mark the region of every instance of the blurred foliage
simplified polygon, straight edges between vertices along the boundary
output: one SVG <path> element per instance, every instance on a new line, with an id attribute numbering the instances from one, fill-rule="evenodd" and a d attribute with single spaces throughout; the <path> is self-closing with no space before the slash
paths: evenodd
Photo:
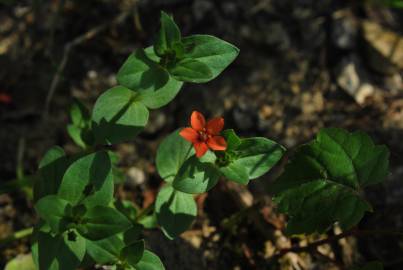
<path id="1" fill-rule="evenodd" d="M 23 254 L 25 255 L 20 255 L 8 262 L 4 270 L 15 270 L 19 269 L 28 270 L 34 270 L 36 269 L 31 254 Z"/>
<path id="2" fill-rule="evenodd" d="M 1 4 L 6 5 L 11 5 L 16 3 L 16 1 L 14 0 L 0 0 L 0 5 L 3 5 Z"/>
<path id="3" fill-rule="evenodd" d="M 372 3 L 375 4 L 381 5 L 392 8 L 403 8 L 403 0 L 371 0 Z"/>

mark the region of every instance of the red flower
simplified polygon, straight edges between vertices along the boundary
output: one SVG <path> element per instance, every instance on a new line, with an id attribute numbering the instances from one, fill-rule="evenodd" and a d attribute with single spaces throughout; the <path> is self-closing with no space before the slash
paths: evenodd
<path id="1" fill-rule="evenodd" d="M 227 144 L 224 138 L 219 135 L 224 125 L 224 119 L 220 117 L 214 118 L 210 120 L 206 123 L 205 117 L 200 113 L 196 111 L 193 111 L 190 119 L 191 127 L 188 127 L 181 130 L 179 134 L 185 139 L 193 144 L 196 152 L 196 156 L 200 158 L 206 153 L 209 148 L 213 150 L 220 151 L 226 150 Z"/>
<path id="2" fill-rule="evenodd" d="M 13 101 L 12 100 L 11 96 L 5 93 L 1 93 L 0 91 L 0 103 L 9 104 Z"/>

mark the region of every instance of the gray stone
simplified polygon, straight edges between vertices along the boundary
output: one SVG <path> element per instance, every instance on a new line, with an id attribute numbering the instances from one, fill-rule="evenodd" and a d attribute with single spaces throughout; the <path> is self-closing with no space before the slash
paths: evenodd
<path id="1" fill-rule="evenodd" d="M 384 79 L 384 88 L 387 90 L 391 91 L 391 93 L 397 95 L 397 94 L 401 94 L 403 90 L 403 82 L 402 75 L 398 73 L 396 73 L 389 76 L 385 76 Z"/>
<path id="2" fill-rule="evenodd" d="M 358 104 L 363 105 L 368 97 L 372 96 L 375 92 L 375 88 L 369 81 L 369 77 L 360 60 L 355 56 L 351 56 L 343 59 L 339 65 L 337 70 L 337 82 L 340 87 L 351 96 L 353 97 Z"/>
<path id="3" fill-rule="evenodd" d="M 134 188 L 144 183 L 146 179 L 146 176 L 143 170 L 139 168 L 135 167 L 130 167 L 126 174 L 127 175 L 127 179 L 126 183 L 128 187 Z"/>
<path id="4" fill-rule="evenodd" d="M 403 37 L 395 32 L 388 30 L 376 23 L 368 21 L 362 22 L 363 37 L 366 43 L 366 54 L 369 65 L 370 64 L 371 68 L 382 74 L 392 74 L 399 70 L 403 69 Z"/>

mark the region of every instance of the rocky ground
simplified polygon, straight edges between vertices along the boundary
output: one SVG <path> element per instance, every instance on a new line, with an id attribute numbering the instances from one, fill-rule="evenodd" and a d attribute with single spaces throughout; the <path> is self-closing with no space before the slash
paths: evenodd
<path id="1" fill-rule="evenodd" d="M 238 130 L 241 135 L 256 135 L 271 138 L 290 148 L 307 141 L 322 127 L 340 127 L 368 132 L 376 142 L 388 145 L 391 150 L 391 175 L 385 184 L 369 190 L 366 194 L 376 211 L 367 215 L 361 224 L 361 228 L 393 228 L 402 231 L 403 179 L 403 85 L 402 81 L 403 55 L 403 9 L 391 9 L 374 1 L 300 0 L 193 0 L 159 0 L 139 1 L 133 13 L 123 17 L 131 1 L 100 0 L 96 2 L 63 0 L 43 1 L 15 1 L 9 0 L 10 4 L 0 4 L 0 179 L 3 184 L 17 177 L 17 171 L 22 171 L 27 175 L 34 173 L 41 157 L 51 145 L 62 145 L 70 154 L 78 151 L 66 133 L 69 107 L 74 96 L 91 106 L 100 93 L 116 84 L 115 74 L 120 66 L 133 49 L 150 45 L 157 29 L 160 9 L 172 13 L 184 34 L 205 33 L 215 35 L 236 45 L 242 50 L 238 58 L 218 79 L 206 84 L 185 86 L 175 100 L 166 107 L 152 112 L 149 124 L 144 132 L 132 141 L 116 147 L 127 178 L 125 186 L 119 190 L 119 196 L 135 200 L 138 204 L 146 204 L 153 200 L 161 182 L 155 168 L 154 158 L 159 142 L 170 132 L 187 123 L 190 112 L 196 109 L 209 116 L 222 115 L 226 120 L 226 127 Z M 264 183 L 273 179 L 270 174 L 243 189 L 223 182 L 206 195 L 201 195 L 198 200 L 200 214 L 192 229 L 176 240 L 168 241 L 158 230 L 146 233 L 148 244 L 161 258 L 168 269 L 270 269 L 274 264 L 269 260 L 275 249 L 287 247 L 294 243 L 311 241 L 316 237 L 289 239 L 282 235 L 285 219 L 276 214 L 264 190 Z M 342 269 L 353 264 L 373 260 L 383 260 L 386 269 L 403 269 L 402 242 L 395 238 L 375 237 L 353 238 L 320 247 L 319 254 L 288 254 L 275 264 L 281 269 Z M 35 223 L 29 189 L 0 195 L 0 238 Z M 28 239 L 1 248 L 0 266 L 15 255 L 29 252 Z M 234 225 L 227 225 L 226 218 L 251 205 L 253 210 Z M 75 43 L 87 31 L 92 34 Z M 54 94 L 47 103 L 53 88 Z"/>

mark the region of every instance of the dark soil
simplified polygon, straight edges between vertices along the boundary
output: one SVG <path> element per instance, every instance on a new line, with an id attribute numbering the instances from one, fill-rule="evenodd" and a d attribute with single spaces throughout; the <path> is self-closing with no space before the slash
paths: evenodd
<path id="1" fill-rule="evenodd" d="M 368 132 L 378 144 L 387 144 L 391 151 L 391 173 L 386 183 L 369 189 L 366 195 L 376 211 L 367 214 L 360 224 L 361 228 L 403 230 L 403 185 L 401 181 L 403 177 L 403 101 L 402 70 L 386 75 L 376 72 L 367 64 L 358 23 L 353 47 L 341 48 L 333 41 L 335 14 L 342 13 L 359 22 L 366 18 L 402 35 L 402 10 L 370 5 L 360 1 L 314 0 L 161 0 L 139 1 L 134 13 L 121 22 L 107 26 L 93 37 L 72 48 L 49 108 L 48 116 L 44 117 L 46 100 L 57 69 L 60 64 L 66 44 L 89 30 L 111 21 L 131 5 L 131 1 L 102 0 L 86 1 L 56 0 L 55 1 L 10 1 L 14 4 L 0 4 L 0 92 L 13 98 L 10 104 L 0 103 L 0 185 L 17 178 L 16 168 L 21 167 L 26 175 L 34 174 L 40 159 L 49 147 L 60 144 L 69 154 L 80 151 L 67 136 L 68 111 L 74 96 L 90 107 L 101 93 L 116 84 L 116 73 L 122 63 L 135 48 L 150 46 L 158 28 L 160 9 L 172 13 L 185 36 L 198 33 L 215 35 L 236 45 L 242 51 L 236 61 L 214 81 L 206 84 L 186 84 L 173 102 L 161 109 L 152 111 L 148 128 L 135 139 L 116 147 L 124 171 L 136 168 L 146 178 L 135 186 L 128 185 L 118 193 L 141 204 L 153 197 L 162 182 L 155 169 L 155 155 L 158 144 L 170 132 L 187 124 L 191 111 L 198 110 L 209 116 L 223 115 L 226 120 L 226 128 L 234 128 L 243 136 L 264 136 L 277 141 L 290 148 L 310 140 L 321 127 L 337 127 Z M 320 254 L 289 254 L 276 263 L 269 261 L 273 249 L 313 240 L 316 236 L 305 238 L 287 239 L 281 232 L 285 225 L 284 217 L 276 214 L 264 189 L 265 184 L 273 179 L 273 174 L 268 174 L 240 191 L 223 181 L 207 195 L 198 197 L 199 215 L 192 229 L 176 240 L 170 242 L 158 230 L 146 232 L 146 240 L 150 248 L 161 257 L 168 270 L 206 269 L 345 269 L 352 265 L 374 260 L 381 260 L 387 269 L 403 269 L 402 239 L 386 236 L 373 236 L 349 239 L 321 247 Z M 0 238 L 36 223 L 28 188 L 0 195 Z M 337 67 L 341 60 L 351 56 L 361 59 L 377 92 L 363 104 L 358 104 L 354 98 L 340 88 L 337 83 Z M 0 248 L 0 267 L 18 254 L 29 252 L 29 240 L 22 240 Z M 245 218 L 234 228 L 224 227 L 222 221 L 252 202 L 260 202 L 256 210 Z"/>

